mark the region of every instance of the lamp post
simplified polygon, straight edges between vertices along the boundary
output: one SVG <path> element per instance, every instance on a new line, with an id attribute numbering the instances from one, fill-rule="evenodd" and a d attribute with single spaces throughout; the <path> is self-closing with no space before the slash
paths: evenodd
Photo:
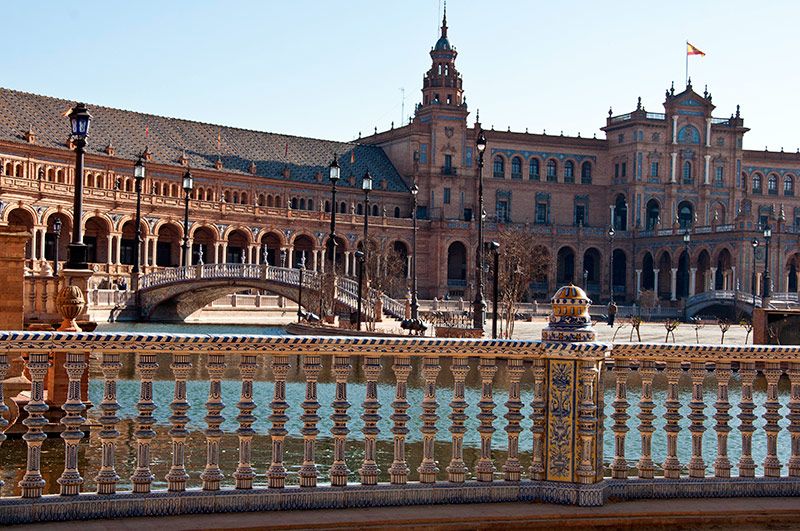
<path id="1" fill-rule="evenodd" d="M 473 304 L 473 328 L 483 330 L 484 317 L 486 306 L 483 293 L 483 213 L 484 209 L 483 186 L 483 174 L 484 154 L 487 144 L 484 130 L 479 130 L 476 145 L 478 152 L 478 194 L 479 198 L 478 219 L 478 245 L 476 255 L 476 295 Z"/>
<path id="2" fill-rule="evenodd" d="M 58 276 L 59 268 L 59 254 L 60 238 L 62 227 L 62 223 L 60 218 L 56 217 L 54 221 L 53 228 L 55 239 L 54 259 L 53 270 L 53 276 L 56 277 Z"/>
<path id="3" fill-rule="evenodd" d="M 190 260 L 189 237 L 188 233 L 189 229 L 189 209 L 190 195 L 193 189 L 193 177 L 188 167 L 183 178 L 183 188 L 185 193 L 184 200 L 184 226 L 183 249 L 183 266 L 190 266 Z"/>
<path id="4" fill-rule="evenodd" d="M 584 268 L 583 275 L 583 286 L 584 290 L 588 293 L 588 270 L 585 270 Z"/>
<path id="5" fill-rule="evenodd" d="M 687 322 L 687 317 L 688 299 L 689 295 L 688 290 L 688 286 L 691 281 L 690 258 L 690 249 L 691 235 L 688 227 L 684 231 L 683 239 L 687 260 L 687 294 L 684 300 L 683 317 L 684 322 Z"/>
<path id="6" fill-rule="evenodd" d="M 770 285 L 771 281 L 769 268 L 770 258 L 769 259 L 770 251 L 771 231 L 771 227 L 768 223 L 764 229 L 763 233 L 765 241 L 765 250 L 764 283 L 762 293 L 763 293 L 762 302 L 762 307 L 764 307 L 766 299 L 770 296 Z"/>
<path id="7" fill-rule="evenodd" d="M 417 224 L 417 198 L 419 190 L 415 182 L 410 189 L 412 197 L 412 278 L 411 315 L 411 319 L 416 322 L 419 318 L 418 311 L 419 307 L 417 289 L 417 252 L 416 248 Z"/>
<path id="8" fill-rule="evenodd" d="M 359 267 L 358 274 L 358 288 L 356 318 L 356 330 L 361 331 L 362 299 L 362 293 L 365 264 L 365 253 L 359 250 L 354 253 Z"/>
<path id="9" fill-rule="evenodd" d="M 499 285 L 499 253 L 500 245 L 497 241 L 492 241 L 490 247 L 493 253 L 493 266 L 494 270 L 493 279 L 493 310 L 492 333 L 492 338 L 497 340 L 498 309 Z"/>
<path id="10" fill-rule="evenodd" d="M 302 305 L 303 287 L 304 282 L 305 262 L 305 251 L 302 251 L 299 266 L 299 281 L 298 304 L 298 312 L 297 310 L 298 323 L 302 321 L 303 315 Z"/>
<path id="11" fill-rule="evenodd" d="M 756 251 L 759 245 L 759 240 L 756 238 L 754 238 L 751 243 L 753 250 L 753 261 L 751 278 L 751 282 L 752 302 L 753 310 L 756 306 Z"/>
<path id="12" fill-rule="evenodd" d="M 328 244 L 331 264 L 331 273 L 335 274 L 336 258 L 336 235 L 335 231 L 336 221 L 336 185 L 340 177 L 340 169 L 336 154 L 329 166 L 329 177 L 332 186 L 331 195 L 331 210 L 330 233 Z"/>
<path id="13" fill-rule="evenodd" d="M 363 251 L 365 264 L 367 260 L 368 250 L 369 207 L 370 205 L 369 198 L 369 194 L 372 189 L 373 181 L 371 174 L 367 170 L 363 177 L 362 184 L 362 188 L 364 192 L 364 210 L 363 233 Z"/>
<path id="14" fill-rule="evenodd" d="M 610 284 L 610 302 L 613 303 L 614 301 L 614 244 L 615 229 L 614 228 L 613 223 L 609 226 L 608 233 L 610 252 L 610 272 L 609 276 Z"/>
<path id="15" fill-rule="evenodd" d="M 68 269 L 79 269 L 84 270 L 88 269 L 88 249 L 83 240 L 83 227 L 82 222 L 84 157 L 87 138 L 92 117 L 84 103 L 79 103 L 71 109 L 68 115 L 71 125 L 71 133 L 75 146 L 76 159 L 74 181 L 73 214 L 73 224 L 72 239 L 69 245 L 67 262 L 65 266 Z"/>
<path id="16" fill-rule="evenodd" d="M 133 264 L 132 273 L 134 274 L 133 289 L 138 289 L 138 276 L 140 272 L 140 247 L 142 243 L 141 224 L 141 203 L 142 187 L 145 176 L 145 168 L 142 153 L 136 162 L 134 167 L 135 189 L 136 193 L 135 242 L 133 250 Z M 148 150 L 145 147 L 145 152 Z"/>

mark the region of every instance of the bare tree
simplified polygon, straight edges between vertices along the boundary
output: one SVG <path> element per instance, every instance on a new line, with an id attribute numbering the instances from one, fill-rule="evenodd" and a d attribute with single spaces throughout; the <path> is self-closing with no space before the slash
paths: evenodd
<path id="1" fill-rule="evenodd" d="M 667 319 L 664 324 L 666 331 L 665 343 L 669 341 L 669 336 L 672 335 L 673 343 L 675 342 L 675 338 L 674 331 L 680 324 L 680 320 Z"/>
<path id="2" fill-rule="evenodd" d="M 634 332 L 636 333 L 638 343 L 641 342 L 640 330 L 640 326 L 643 321 L 642 316 L 631 316 L 630 318 L 631 330 L 629 338 L 629 341 L 632 341 Z"/>
<path id="3" fill-rule="evenodd" d="M 747 318 L 743 318 L 739 320 L 739 325 L 745 329 L 746 333 L 745 344 L 746 344 L 753 329 L 753 325 L 751 320 Z"/>
<path id="4" fill-rule="evenodd" d="M 699 331 L 704 327 L 705 323 L 697 316 L 690 318 L 691 322 L 695 331 L 696 339 L 696 343 L 699 344 Z"/>
<path id="5" fill-rule="evenodd" d="M 726 320 L 728 319 L 721 318 L 716 320 L 721 332 L 721 340 L 720 344 L 724 344 L 724 337 L 727 331 L 730 329 L 731 323 Z"/>

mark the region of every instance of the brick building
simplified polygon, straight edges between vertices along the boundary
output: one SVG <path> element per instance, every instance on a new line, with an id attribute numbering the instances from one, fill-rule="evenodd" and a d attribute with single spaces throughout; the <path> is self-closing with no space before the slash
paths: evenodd
<path id="1" fill-rule="evenodd" d="M 143 196 L 144 271 L 180 264 L 183 233 L 181 177 L 189 167 L 195 177 L 189 231 L 193 262 L 245 262 L 296 265 L 304 254 L 310 268 L 321 269 L 332 209 L 337 210 L 338 261 L 345 275 L 355 274 L 355 252 L 362 240 L 363 207 L 362 177 L 368 169 L 376 180 L 370 207 L 370 237 L 402 259 L 406 276 L 411 252 L 411 183 L 418 184 L 418 277 L 421 297 L 472 297 L 477 229 L 477 132 L 482 128 L 478 115 L 471 119 L 445 18 L 423 79 L 422 98 L 408 124 L 350 142 L 337 142 L 245 130 L 94 106 L 84 180 L 86 242 L 99 277 L 128 275 L 135 241 L 133 163 L 146 146 L 147 175 Z M 603 139 L 489 130 L 483 175 L 487 241 L 503 226 L 514 226 L 535 233 L 552 257 L 548 276 L 531 283 L 531 297 L 545 298 L 566 281 L 585 285 L 595 301 L 607 298 L 612 281 L 616 298 L 634 301 L 642 290 L 655 290 L 665 305 L 708 290 L 750 291 L 753 280 L 760 287 L 765 266 L 764 226 L 772 227 L 769 268 L 775 293 L 798 293 L 800 206 L 794 192 L 800 172 L 800 154 L 743 150 L 746 128 L 738 108 L 726 118 L 716 118 L 711 93 L 698 94 L 690 84 L 683 90 L 667 89 L 662 109 L 652 113 L 638 103 L 630 113 L 606 117 Z M 24 226 L 35 235 L 27 251 L 29 269 L 35 274 L 55 253 L 54 220 L 62 219 L 61 258 L 65 257 L 69 238 L 74 160 L 63 114 L 74 103 L 0 88 L 0 222 Z M 335 153 L 342 168 L 336 204 L 332 205 L 328 166 Z"/>

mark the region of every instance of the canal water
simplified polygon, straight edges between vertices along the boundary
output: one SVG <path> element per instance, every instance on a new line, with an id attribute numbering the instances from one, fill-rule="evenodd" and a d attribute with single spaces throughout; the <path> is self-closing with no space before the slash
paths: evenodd
<path id="1" fill-rule="evenodd" d="M 208 389 L 205 354 L 197 354 L 187 386 L 188 399 L 190 403 L 186 460 L 190 477 L 188 487 L 201 487 L 199 476 L 205 465 L 205 405 Z M 120 488 L 128 489 L 136 458 L 135 419 L 139 387 L 132 358 L 124 360 L 117 389 L 121 407 L 117 453 L 117 471 L 121 478 Z M 169 408 L 174 385 L 170 368 L 171 354 L 158 355 L 159 368 L 154 382 L 155 412 L 157 437 L 151 442 L 152 470 L 156 477 L 153 488 L 166 488 L 164 477 L 170 468 Z M 224 424 L 220 466 L 226 475 L 224 486 L 233 486 L 232 474 L 238 463 L 237 408 L 241 387 L 238 372 L 238 356 L 229 355 L 222 388 Z M 297 484 L 299 468 L 302 462 L 301 405 L 305 395 L 305 380 L 300 366 L 302 359 L 292 358 L 286 389 L 289 405 L 285 462 L 289 472 L 287 484 Z M 269 406 L 273 392 L 272 375 L 261 359 L 254 386 L 255 416 L 259 419 L 253 426 L 258 434 L 253 441 L 253 465 L 259 474 L 255 485 L 267 485 L 265 472 L 270 463 Z M 327 481 L 330 464 L 333 459 L 333 440 L 327 436 L 333 424 L 330 418 L 335 389 L 330 357 L 323 357 L 323 369 L 319 379 L 318 392 L 320 422 L 316 456 L 321 482 Z M 347 463 L 351 471 L 351 481 L 356 482 L 363 455 L 361 407 L 365 397 L 364 368 L 354 363 L 347 389 L 351 420 L 348 424 Z M 378 389 L 380 416 L 377 460 L 381 468 L 380 481 L 388 481 L 388 468 L 392 460 L 391 403 L 394 397 L 394 376 L 388 359 L 382 367 Z M 99 326 L 98 331 L 264 334 L 285 335 L 284 329 L 258 326 L 140 324 L 112 323 Z M 450 459 L 449 406 L 453 392 L 453 382 L 448 359 L 442 359 L 437 385 L 438 416 L 435 452 L 442 479 Z M 414 359 L 408 390 L 409 413 L 407 456 L 413 480 L 422 455 L 420 414 L 424 382 L 418 360 Z M 466 399 L 468 403 L 464 452 L 468 467 L 473 470 L 479 456 L 480 440 L 477 430 L 480 394 L 480 381 L 474 359 L 467 380 Z M 6 484 L 0 491 L 3 496 L 19 495 L 17 484 L 24 474 L 26 454 L 25 442 L 16 437 L 0 445 L 0 473 Z M 505 363 L 500 362 L 494 388 L 496 431 L 492 437 L 499 480 L 507 446 L 506 425 L 507 376 Z M 632 466 L 638 460 L 640 445 L 637 416 L 641 385 L 637 371 L 628 378 L 629 428 L 626 444 L 626 456 Z M 666 440 L 663 402 L 666 398 L 666 378 L 659 372 L 654 380 L 655 430 L 653 437 L 653 460 L 660 464 L 665 458 Z M 43 445 L 42 472 L 47 481 L 46 493 L 58 492 L 57 479 L 63 469 L 63 441 L 52 434 Z M 716 400 L 716 381 L 708 377 L 704 390 L 707 420 L 703 446 L 704 459 L 711 474 L 717 446 L 713 405 Z M 100 465 L 99 428 L 93 428 L 81 444 L 80 468 L 86 480 L 85 491 L 95 489 L 94 476 Z M 520 435 L 521 462 L 526 469 L 530 464 L 532 441 L 531 426 L 532 374 L 528 365 L 522 392 L 523 431 Z M 691 451 L 688 414 L 691 389 L 688 373 L 680 381 L 681 427 L 678 444 L 680 462 L 688 463 Z M 735 466 L 740 456 L 739 410 L 740 388 L 738 374 L 734 373 L 730 388 L 731 416 L 729 442 L 729 457 Z M 614 393 L 614 374 L 608 370 L 604 374 L 605 423 L 604 452 L 607 467 L 614 455 L 612 424 Z M 96 405 L 102 400 L 102 375 L 97 358 L 90 363 L 89 399 Z M 765 380 L 759 375 L 754 392 L 758 429 L 764 425 Z M 753 434 L 753 453 L 756 464 L 764 461 L 766 446 L 765 433 L 759 429 Z M 778 442 L 780 461 L 786 465 L 790 453 L 790 434 L 783 429 Z M 788 412 L 788 382 L 784 376 L 779 385 L 783 418 Z M 99 408 L 94 407 L 87 411 L 88 418 L 96 420 L 100 414 Z M 779 424 L 784 428 L 790 423 L 784 417 Z"/>

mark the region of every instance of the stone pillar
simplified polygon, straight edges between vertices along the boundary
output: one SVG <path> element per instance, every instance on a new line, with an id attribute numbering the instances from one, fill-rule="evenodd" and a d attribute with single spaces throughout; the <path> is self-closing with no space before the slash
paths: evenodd
<path id="1" fill-rule="evenodd" d="M 709 156 L 708 154 L 704 156 L 704 179 L 703 183 L 706 185 L 710 184 L 710 154 Z"/>
<path id="2" fill-rule="evenodd" d="M 287 251 L 287 259 L 286 266 L 287 268 L 291 268 L 293 263 L 294 263 L 293 256 L 293 251 L 294 251 L 293 247 L 289 247 Z"/>
<path id="3" fill-rule="evenodd" d="M 705 146 L 710 148 L 711 144 L 711 125 L 712 119 L 710 118 L 706 118 L 706 133 Z"/>
<path id="4" fill-rule="evenodd" d="M 729 276 L 729 281 L 726 289 L 731 290 L 736 290 L 737 288 L 736 266 L 731 266 L 731 270 Z"/>
<path id="5" fill-rule="evenodd" d="M 551 496 L 550 501 L 585 506 L 599 506 L 604 503 L 606 483 L 603 477 L 603 426 L 602 422 L 603 402 L 601 376 L 605 348 L 597 348 L 596 335 L 588 311 L 590 302 L 583 289 L 570 285 L 558 290 L 552 300 L 552 311 L 548 327 L 542 331 L 542 351 L 546 378 L 544 382 L 543 399 L 546 431 L 543 443 L 543 456 L 542 488 Z M 585 349 L 581 349 L 581 343 L 588 343 Z M 564 356 L 566 350 L 570 352 L 569 358 Z M 565 408 L 557 404 L 572 404 Z"/>
<path id="6" fill-rule="evenodd" d="M 658 297 L 659 281 L 659 279 L 660 269 L 654 269 L 654 285 L 653 289 L 657 300 Z"/>
<path id="7" fill-rule="evenodd" d="M 715 267 L 711 267 L 709 271 L 708 286 L 707 284 L 706 290 L 710 291 L 715 290 L 715 284 L 717 268 Z M 723 290 L 724 288 L 724 282 L 723 284 Z"/>
<path id="8" fill-rule="evenodd" d="M 344 254 L 344 275 L 349 277 L 350 273 L 350 251 L 345 251 Z"/>
<path id="9" fill-rule="evenodd" d="M 677 156 L 677 152 L 671 152 L 670 171 L 670 183 L 676 183 L 676 170 Z"/>
<path id="10" fill-rule="evenodd" d="M 641 275 L 642 271 L 641 269 L 637 269 L 635 270 L 636 278 L 636 298 L 638 299 L 640 295 L 641 291 Z"/>
<path id="11" fill-rule="evenodd" d="M 41 260 L 45 260 L 45 250 L 46 236 L 47 228 L 45 227 L 39 230 L 39 239 L 38 244 L 39 242 L 38 259 Z"/>
<path id="12" fill-rule="evenodd" d="M 121 246 L 122 234 L 118 234 L 117 236 L 116 234 L 116 249 L 115 264 L 120 265 L 121 265 Z"/>
<path id="13" fill-rule="evenodd" d="M 697 268 L 690 268 L 689 271 L 690 272 L 689 277 L 689 289 L 688 296 L 690 297 L 695 295 L 696 291 L 696 276 Z"/>
<path id="14" fill-rule="evenodd" d="M 22 330 L 24 321 L 24 275 L 26 246 L 32 235 L 29 231 L 16 231 L 14 227 L 1 227 L 0 232 L 0 278 L 4 279 L 0 285 L 0 330 Z"/>
<path id="15" fill-rule="evenodd" d="M 672 118 L 672 144 L 677 144 L 677 129 L 678 115 L 673 115 Z"/>
<path id="16" fill-rule="evenodd" d="M 406 278 L 407 280 L 411 280 L 412 276 L 412 255 L 408 255 L 407 258 L 407 265 L 406 263 L 407 273 Z"/>
<path id="17" fill-rule="evenodd" d="M 218 263 L 227 263 L 227 241 L 221 241 L 220 244 L 220 259 Z"/>
<path id="18" fill-rule="evenodd" d="M 677 299 L 676 293 L 677 289 L 677 274 L 678 268 L 671 268 L 671 294 L 670 301 L 676 301 Z"/>
<path id="19" fill-rule="evenodd" d="M 106 238 L 107 250 L 106 260 L 106 264 L 110 265 L 114 263 L 112 251 L 114 250 L 113 241 L 114 236 L 112 234 L 108 234 Z"/>
<path id="20" fill-rule="evenodd" d="M 316 272 L 318 271 L 318 250 L 314 249 L 313 251 L 312 249 L 312 258 L 313 262 L 312 267 L 313 265 L 313 271 Z"/>

